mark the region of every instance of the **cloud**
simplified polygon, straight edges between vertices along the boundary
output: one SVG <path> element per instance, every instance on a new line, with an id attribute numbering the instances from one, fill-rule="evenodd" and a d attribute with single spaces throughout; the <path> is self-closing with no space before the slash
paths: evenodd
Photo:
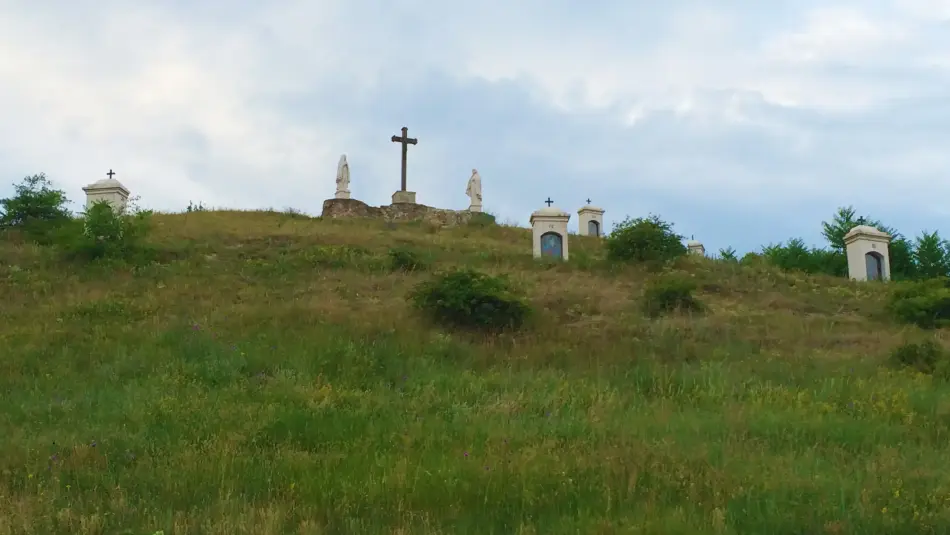
<path id="1" fill-rule="evenodd" d="M 486 209 L 523 224 L 546 197 L 573 212 L 589 197 L 606 209 L 608 222 L 653 212 L 673 221 L 680 232 L 702 239 L 710 250 L 731 245 L 744 250 L 799 235 L 817 244 L 821 222 L 838 206 L 851 204 L 909 233 L 940 226 L 950 183 L 944 179 L 950 170 L 950 2 L 943 0 L 871 0 L 859 3 L 778 0 L 770 3 L 604 1 L 582 4 L 560 0 L 457 2 L 375 0 L 151 2 L 6 0 L 0 24 L 0 155 L 0 197 L 23 175 L 44 171 L 79 202 L 82 188 L 110 169 L 151 208 L 180 211 L 190 201 L 239 208 L 292 206 L 315 214 L 331 195 L 337 158 L 347 152 L 355 198 L 383 205 L 399 185 L 399 148 L 388 139 L 405 125 L 420 144 L 409 149 L 409 185 L 426 205 L 465 208 L 464 184 L 473 166 L 483 175 Z"/>

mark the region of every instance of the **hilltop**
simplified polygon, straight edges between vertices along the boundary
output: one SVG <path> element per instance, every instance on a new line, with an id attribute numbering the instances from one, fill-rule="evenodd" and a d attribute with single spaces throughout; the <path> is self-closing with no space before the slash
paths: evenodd
<path id="1" fill-rule="evenodd" d="M 155 215 L 150 240 L 165 251 L 158 262 L 133 268 L 70 264 L 25 241 L 0 241 L 0 392 L 4 392 L 0 439 L 0 535 L 77 533 L 196 534 L 450 533 L 496 534 L 624 533 L 681 534 L 810 533 L 946 533 L 950 528 L 949 387 L 931 377 L 887 367 L 888 353 L 919 331 L 892 323 L 882 312 L 888 287 L 694 258 L 678 262 L 674 270 L 696 282 L 705 313 L 647 318 L 638 307 L 644 285 L 658 274 L 639 267 L 605 268 L 601 239 L 571 236 L 569 263 L 534 262 L 528 229 L 483 224 L 441 229 L 416 223 L 390 224 L 372 220 L 330 220 L 273 212 L 201 212 Z M 426 257 L 436 271 L 460 266 L 508 276 L 537 312 L 523 331 L 493 336 L 439 329 L 407 305 L 406 295 L 432 271 L 394 272 L 385 268 L 391 247 L 408 248 Z"/>

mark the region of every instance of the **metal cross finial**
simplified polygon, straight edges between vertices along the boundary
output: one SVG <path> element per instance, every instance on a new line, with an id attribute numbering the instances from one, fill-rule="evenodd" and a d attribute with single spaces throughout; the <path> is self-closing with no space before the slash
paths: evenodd
<path id="1" fill-rule="evenodd" d="M 591 203 L 591 199 L 588 198 L 586 201 L 588 205 Z"/>
<path id="2" fill-rule="evenodd" d="M 552 205 L 553 201 L 552 201 L 549 196 L 548 198 L 545 202 L 548 206 L 549 208 Z"/>
<path id="3" fill-rule="evenodd" d="M 110 169 L 108 173 L 107 172 L 107 177 L 108 175 L 111 180 L 115 173 Z"/>

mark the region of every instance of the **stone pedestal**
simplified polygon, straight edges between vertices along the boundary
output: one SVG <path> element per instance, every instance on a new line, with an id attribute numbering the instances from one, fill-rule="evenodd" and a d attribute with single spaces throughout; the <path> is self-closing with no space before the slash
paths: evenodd
<path id="1" fill-rule="evenodd" d="M 890 235 L 870 226 L 860 225 L 855 227 L 845 235 L 844 239 L 848 264 L 849 277 L 857 281 L 880 280 L 886 281 L 890 279 L 889 249 Z"/>
<path id="2" fill-rule="evenodd" d="M 416 193 L 407 191 L 396 191 L 392 196 L 392 204 L 398 204 L 403 203 L 416 204 Z"/>
<path id="3" fill-rule="evenodd" d="M 604 209 L 585 204 L 578 212 L 579 216 L 578 231 L 578 235 L 585 236 L 592 236 L 603 237 L 603 219 Z"/>
<path id="4" fill-rule="evenodd" d="M 340 190 L 335 192 L 335 198 L 338 199 L 350 199 L 351 197 L 351 192 L 348 190 Z"/>
<path id="5" fill-rule="evenodd" d="M 114 211 L 123 211 L 126 209 L 130 191 L 117 180 L 109 178 L 101 180 L 82 188 L 86 195 L 86 202 L 85 206 L 87 210 L 95 203 L 99 201 L 105 201 L 112 205 Z"/>
<path id="6" fill-rule="evenodd" d="M 480 204 L 471 204 L 468 210 L 472 212 L 482 212 L 482 205 Z"/>
<path id="7" fill-rule="evenodd" d="M 533 257 L 538 258 L 544 257 L 568 261 L 568 238 L 567 225 L 570 218 L 569 214 L 555 207 L 548 207 L 535 211 L 530 218 L 530 224 L 532 228 L 533 240 Z"/>

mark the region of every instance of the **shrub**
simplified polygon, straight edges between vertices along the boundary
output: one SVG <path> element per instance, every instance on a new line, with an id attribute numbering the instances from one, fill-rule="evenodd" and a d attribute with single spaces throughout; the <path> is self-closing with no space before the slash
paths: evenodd
<path id="1" fill-rule="evenodd" d="M 924 281 L 899 283 L 891 294 L 887 307 L 889 311 L 897 320 L 927 329 L 938 328 L 947 325 L 950 320 L 950 279 L 944 278 L 938 278 Z"/>
<path id="2" fill-rule="evenodd" d="M 207 211 L 207 209 L 199 200 L 198 204 L 193 204 L 190 200 L 185 212 L 189 213 L 192 212 L 196 212 Z"/>
<path id="3" fill-rule="evenodd" d="M 645 314 L 650 317 L 658 317 L 666 313 L 680 311 L 701 312 L 704 307 L 692 294 L 696 289 L 696 282 L 684 277 L 667 275 L 654 280 L 645 287 L 643 298 L 643 309 Z"/>
<path id="4" fill-rule="evenodd" d="M 608 259 L 626 262 L 653 263 L 665 263 L 687 254 L 687 248 L 682 242 L 683 237 L 674 233 L 672 229 L 672 224 L 662 221 L 658 216 L 652 215 L 647 218 L 627 219 L 616 225 L 605 241 Z"/>
<path id="5" fill-rule="evenodd" d="M 890 357 L 891 363 L 896 366 L 909 369 L 928 374 L 934 374 L 946 359 L 946 353 L 940 344 L 931 338 L 922 342 L 912 342 L 903 344 L 893 350 Z"/>
<path id="6" fill-rule="evenodd" d="M 495 215 L 485 212 L 477 212 L 472 214 L 472 215 L 467 224 L 472 227 L 481 228 L 493 226 L 497 224 Z"/>
<path id="7" fill-rule="evenodd" d="M 523 325 L 530 312 L 530 308 L 521 297 L 514 294 L 505 278 L 492 276 L 468 269 L 444 273 L 418 285 L 410 295 L 410 300 L 416 308 L 426 313 L 436 322 L 446 326 L 482 330 L 518 329 Z"/>
<path id="8" fill-rule="evenodd" d="M 390 262 L 390 266 L 393 271 L 406 271 L 404 272 L 421 271 L 427 269 L 428 264 L 417 252 L 404 248 L 394 248 L 389 250 L 388 254 Z"/>
<path id="9" fill-rule="evenodd" d="M 0 200 L 0 227 L 21 228 L 34 239 L 42 243 L 48 243 L 50 233 L 70 220 L 70 215 L 66 207 L 68 200 L 62 190 L 53 189 L 51 183 L 44 174 L 25 177 L 20 184 L 14 184 L 15 196 Z"/>
<path id="10" fill-rule="evenodd" d="M 151 211 L 127 210 L 116 210 L 107 201 L 98 201 L 88 208 L 81 219 L 82 226 L 80 231 L 69 236 L 64 244 L 67 256 L 89 260 L 95 260 L 103 258 L 118 259 L 129 259 L 142 251 L 142 243 L 149 230 Z"/>
<path id="11" fill-rule="evenodd" d="M 739 261 L 736 250 L 731 247 L 719 250 L 718 256 L 721 261 L 729 263 L 738 263 Z"/>
<path id="12" fill-rule="evenodd" d="M 823 274 L 839 276 L 847 275 L 847 263 L 846 256 L 839 251 L 807 247 L 803 239 L 795 238 L 783 243 L 770 245 L 763 248 L 762 256 L 765 261 L 785 271 L 799 271 L 811 274 Z"/>
<path id="13" fill-rule="evenodd" d="M 759 266 L 763 265 L 766 261 L 762 255 L 758 253 L 754 252 L 748 252 L 744 255 L 743 255 L 739 261 L 740 265 L 747 266 Z"/>

